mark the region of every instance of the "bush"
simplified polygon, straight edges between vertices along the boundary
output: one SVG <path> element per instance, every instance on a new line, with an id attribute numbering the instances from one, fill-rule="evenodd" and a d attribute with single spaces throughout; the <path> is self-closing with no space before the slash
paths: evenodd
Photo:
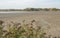
<path id="1" fill-rule="evenodd" d="M 4 22 L 5 21 L 0 20 L 0 24 L 1 26 Z"/>
<path id="2" fill-rule="evenodd" d="M 42 30 L 40 26 L 37 26 L 37 29 L 33 28 L 33 25 L 31 25 L 31 27 L 29 27 L 29 24 L 25 24 L 25 23 L 21 24 L 20 23 L 18 24 L 18 23 L 17 24 L 15 23 L 13 25 L 9 25 L 7 27 L 8 30 L 7 30 L 2 35 L 4 35 L 4 36 L 2 36 L 2 38 L 44 38 L 46 33 L 44 33 L 44 31 Z M 33 22 L 35 22 L 35 20 L 33 20 Z M 32 21 L 31 22 L 32 22 Z M 0 33 L 1 33 L 1 32 Z M 1 34 L 0 34 L 1 35 Z"/>

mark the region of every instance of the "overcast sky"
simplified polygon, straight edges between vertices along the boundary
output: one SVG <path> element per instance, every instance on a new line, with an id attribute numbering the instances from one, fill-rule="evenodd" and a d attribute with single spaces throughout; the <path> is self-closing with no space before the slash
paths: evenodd
<path id="1" fill-rule="evenodd" d="M 39 8 L 60 8 L 60 0 L 0 0 L 0 9 L 15 9 L 19 8 L 17 9 L 24 8 L 30 8 L 28 7 L 32 8 L 30 7 Z"/>

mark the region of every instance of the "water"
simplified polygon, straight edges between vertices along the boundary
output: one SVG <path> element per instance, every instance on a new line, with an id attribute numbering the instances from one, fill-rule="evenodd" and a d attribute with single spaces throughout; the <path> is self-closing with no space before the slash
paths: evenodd
<path id="1" fill-rule="evenodd" d="M 58 11 L 10 11 L 8 12 L 0 12 L 0 18 L 5 17 L 12 17 L 20 15 L 24 15 L 35 14 L 44 14 L 49 15 L 47 14 L 54 15 L 58 15 L 59 14 L 60 16 L 60 12 Z"/>

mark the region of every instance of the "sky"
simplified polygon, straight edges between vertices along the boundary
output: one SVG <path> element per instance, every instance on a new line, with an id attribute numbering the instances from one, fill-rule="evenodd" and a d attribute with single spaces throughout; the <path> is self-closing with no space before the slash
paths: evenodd
<path id="1" fill-rule="evenodd" d="M 18 9 L 31 8 L 60 8 L 60 0 L 0 0 L 0 9 Z"/>

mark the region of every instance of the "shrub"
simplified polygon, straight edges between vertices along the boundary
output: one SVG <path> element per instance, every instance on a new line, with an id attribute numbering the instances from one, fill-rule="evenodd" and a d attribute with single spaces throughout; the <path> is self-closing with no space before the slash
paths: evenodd
<path id="1" fill-rule="evenodd" d="M 29 27 L 29 24 L 27 24 L 23 23 L 23 24 L 18 25 L 20 24 L 13 24 L 12 28 L 11 25 L 8 25 L 7 27 L 8 31 L 7 29 L 4 36 L 4 34 L 3 32 L 4 37 L 3 35 L 3 38 L 44 38 L 46 33 L 44 33 L 44 31 L 40 28 L 42 27 L 37 26 L 37 29 L 36 29 L 32 27 L 33 26 Z M 35 21 L 34 19 L 33 22 Z M 19 27 L 18 28 L 18 26 L 19 26 Z"/>
<path id="2" fill-rule="evenodd" d="M 4 22 L 5 21 L 0 20 L 0 24 L 1 26 Z"/>

